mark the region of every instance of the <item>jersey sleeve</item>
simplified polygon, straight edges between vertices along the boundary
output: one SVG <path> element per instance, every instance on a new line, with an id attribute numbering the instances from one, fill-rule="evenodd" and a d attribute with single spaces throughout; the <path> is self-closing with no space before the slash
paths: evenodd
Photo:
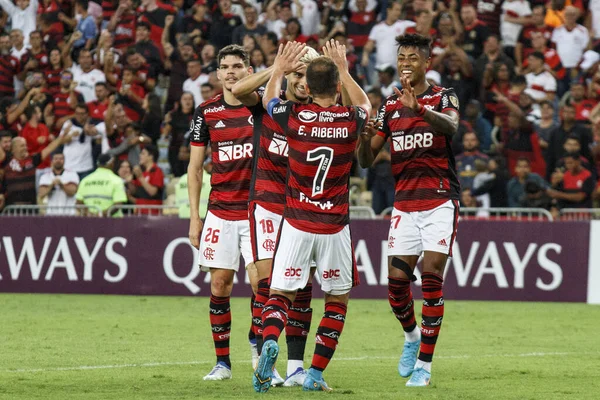
<path id="1" fill-rule="evenodd" d="M 164 176 L 162 170 L 158 167 L 156 167 L 156 170 L 150 175 L 148 183 L 158 188 L 163 188 L 164 186 Z"/>
<path id="2" fill-rule="evenodd" d="M 377 122 L 379 122 L 383 125 L 379 128 L 379 130 L 377 134 L 387 140 L 388 139 L 390 135 L 390 131 L 389 126 L 387 122 L 387 101 L 386 101 L 381 104 L 381 105 L 378 111 L 377 118 Z"/>
<path id="3" fill-rule="evenodd" d="M 269 109 L 267 110 L 273 119 L 282 129 L 285 134 L 288 125 L 288 121 L 292 110 L 293 103 L 286 101 L 282 101 L 278 99 L 273 99 L 269 104 Z M 274 100 L 279 100 L 279 102 L 274 102 Z"/>
<path id="4" fill-rule="evenodd" d="M 439 110 L 437 111 L 444 112 L 451 110 L 459 114 L 459 101 L 454 89 L 447 89 L 442 95 L 441 100 L 439 104 Z"/>
<path id="5" fill-rule="evenodd" d="M 195 109 L 194 115 L 190 124 L 190 128 L 188 132 L 190 139 L 190 144 L 193 146 L 207 146 L 210 138 L 209 134 L 208 127 L 205 120 L 202 106 L 200 106 Z"/>
<path id="6" fill-rule="evenodd" d="M 42 175 L 39 180 L 38 187 L 51 185 L 52 181 L 52 174 L 50 173 L 46 173 Z"/>
<path id="7" fill-rule="evenodd" d="M 583 182 L 582 186 L 581 191 L 585 193 L 588 198 L 592 194 L 595 188 L 595 183 L 591 175 Z"/>
<path id="8" fill-rule="evenodd" d="M 361 135 L 360 134 L 364 128 L 367 122 L 367 112 L 363 108 L 358 106 L 354 106 L 353 108 L 354 108 L 356 112 L 357 130 L 356 128 L 357 135 Z"/>

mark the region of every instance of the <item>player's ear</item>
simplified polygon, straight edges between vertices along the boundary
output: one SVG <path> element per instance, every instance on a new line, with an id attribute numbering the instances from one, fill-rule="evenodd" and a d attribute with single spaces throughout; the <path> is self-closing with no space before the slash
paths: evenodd
<path id="1" fill-rule="evenodd" d="M 250 75 L 254 73 L 254 70 L 252 66 L 249 66 L 247 70 L 248 70 L 248 74 L 250 74 Z"/>
<path id="2" fill-rule="evenodd" d="M 307 82 L 305 86 L 306 87 L 306 91 L 309 96 L 312 97 L 312 94 L 309 86 Z"/>

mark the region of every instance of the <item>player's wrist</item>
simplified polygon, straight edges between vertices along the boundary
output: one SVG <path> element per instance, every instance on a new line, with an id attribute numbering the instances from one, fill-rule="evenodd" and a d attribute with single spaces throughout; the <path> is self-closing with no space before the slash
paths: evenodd
<path id="1" fill-rule="evenodd" d="M 426 109 L 422 105 L 417 103 L 416 108 L 413 109 L 417 115 L 422 116 L 425 114 Z"/>

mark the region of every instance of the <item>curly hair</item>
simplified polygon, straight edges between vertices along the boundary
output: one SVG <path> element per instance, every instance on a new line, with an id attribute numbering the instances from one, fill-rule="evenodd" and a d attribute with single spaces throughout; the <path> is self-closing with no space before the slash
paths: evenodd
<path id="1" fill-rule="evenodd" d="M 429 57 L 431 53 L 431 39 L 422 35 L 418 34 L 407 34 L 396 37 L 396 42 L 398 46 L 398 50 L 402 47 L 414 47 L 418 49 L 424 53 Z"/>

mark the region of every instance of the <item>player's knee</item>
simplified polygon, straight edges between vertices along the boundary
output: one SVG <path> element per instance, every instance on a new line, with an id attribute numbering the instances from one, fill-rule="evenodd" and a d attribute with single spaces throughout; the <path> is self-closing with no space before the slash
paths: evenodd
<path id="1" fill-rule="evenodd" d="M 266 259 L 264 260 L 257 261 L 253 264 L 255 265 L 258 277 L 258 280 L 267 279 L 270 277 L 271 273 L 272 263 L 272 259 Z"/>
<path id="2" fill-rule="evenodd" d="M 330 294 L 326 293 L 325 296 L 325 303 L 340 303 L 346 305 L 348 304 L 350 295 L 350 294 L 349 290 L 347 293 L 343 294 Z"/>
<path id="3" fill-rule="evenodd" d="M 413 272 L 414 270 L 414 266 L 412 266 L 406 261 L 398 257 L 391 257 L 389 264 L 390 268 L 389 269 L 389 276 L 396 278 L 409 279 L 414 282 L 416 279 Z"/>
<path id="4" fill-rule="evenodd" d="M 429 272 L 434 273 L 438 275 L 443 276 L 446 264 L 447 264 L 448 256 L 442 253 L 432 252 L 425 252 L 423 262 L 423 272 Z"/>
<path id="5" fill-rule="evenodd" d="M 233 281 L 230 281 L 224 277 L 214 277 L 211 281 L 211 293 L 216 296 L 220 296 L 223 297 L 228 296 L 231 294 L 233 283 Z"/>

